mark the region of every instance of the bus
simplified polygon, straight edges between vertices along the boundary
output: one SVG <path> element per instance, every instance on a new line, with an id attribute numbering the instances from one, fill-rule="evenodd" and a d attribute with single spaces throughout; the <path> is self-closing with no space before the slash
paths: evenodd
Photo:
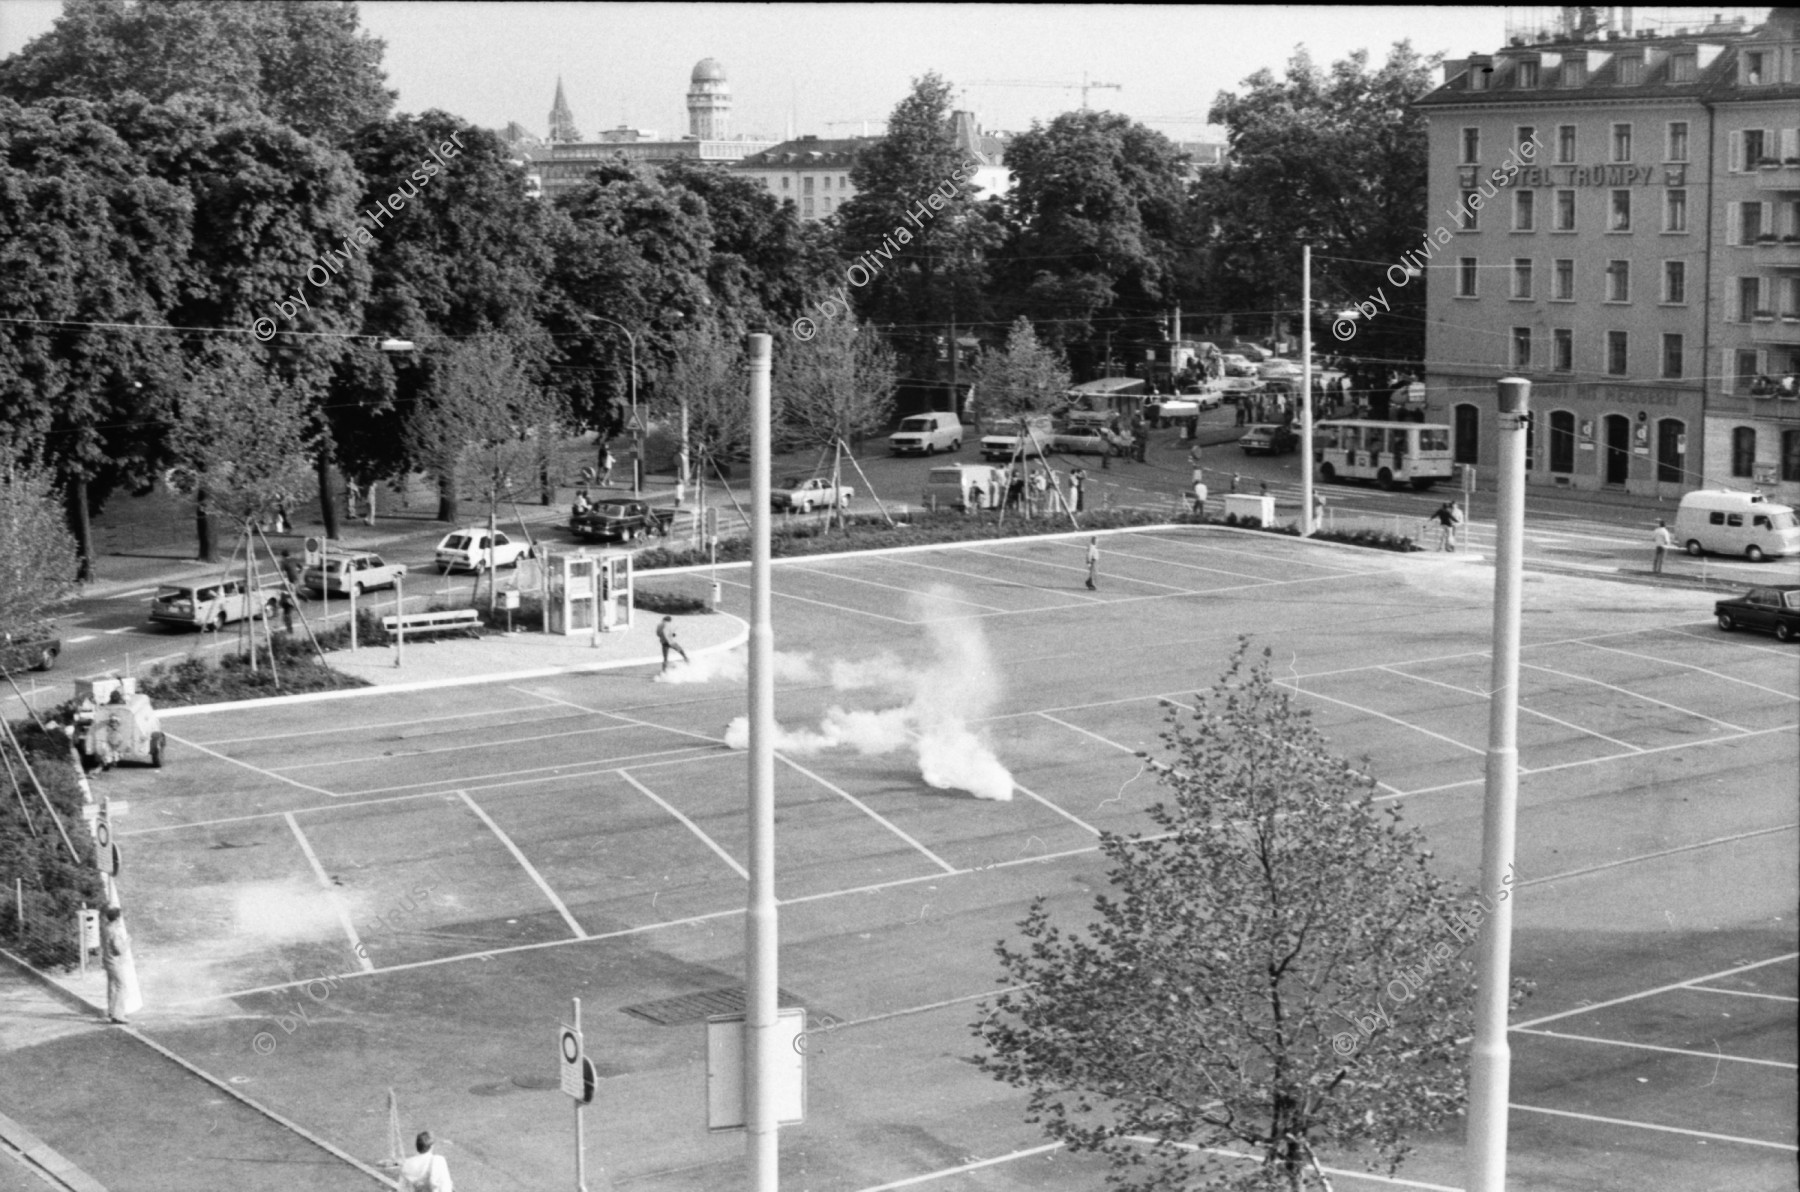
<path id="1" fill-rule="evenodd" d="M 1443 424 L 1352 419 L 1318 421 L 1313 428 L 1313 455 L 1320 480 L 1372 480 L 1390 490 L 1407 483 L 1421 492 L 1454 475 L 1450 443 L 1451 427 Z"/>

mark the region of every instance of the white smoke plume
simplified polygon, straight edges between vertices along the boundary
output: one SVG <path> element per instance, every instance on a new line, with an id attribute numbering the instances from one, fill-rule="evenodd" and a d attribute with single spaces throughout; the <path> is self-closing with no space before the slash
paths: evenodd
<path id="1" fill-rule="evenodd" d="M 688 662 L 675 659 L 669 669 L 652 677 L 652 681 L 669 684 L 687 684 L 704 683 L 716 680 L 743 681 L 747 676 L 747 649 L 742 647 L 730 651 L 705 655 Z M 776 678 L 780 681 L 800 683 L 818 682 L 819 678 L 808 655 L 776 653 L 774 657 Z"/>
<path id="2" fill-rule="evenodd" d="M 964 790 L 983 800 L 1009 801 L 1013 792 L 1012 777 L 980 733 L 969 724 L 988 715 L 999 702 L 999 680 L 978 622 L 948 616 L 947 589 L 935 588 L 916 600 L 926 626 L 930 656 L 922 668 L 909 667 L 889 653 L 862 660 L 835 660 L 826 668 L 831 686 L 838 691 L 879 690 L 906 701 L 899 705 L 873 711 L 830 706 L 816 730 L 776 727 L 776 750 L 802 756 L 845 747 L 867 756 L 886 755 L 913 746 L 924 782 L 933 788 Z M 748 717 L 738 717 L 729 724 L 724 739 L 731 748 L 748 748 Z M 787 670 L 817 678 L 806 656 L 777 655 L 777 673 Z"/>

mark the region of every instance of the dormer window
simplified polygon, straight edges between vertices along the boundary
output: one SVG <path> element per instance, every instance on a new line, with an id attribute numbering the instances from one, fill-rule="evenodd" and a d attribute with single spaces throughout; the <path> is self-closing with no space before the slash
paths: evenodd
<path id="1" fill-rule="evenodd" d="M 1675 54 L 1671 59 L 1670 83 L 1691 83 L 1697 80 L 1698 70 L 1697 58 L 1695 54 Z"/>
<path id="2" fill-rule="evenodd" d="M 1489 89 L 1489 80 L 1493 72 L 1493 68 L 1489 59 L 1483 58 L 1472 58 L 1469 62 L 1469 91 L 1485 91 Z"/>
<path id="3" fill-rule="evenodd" d="M 1586 85 L 1587 79 L 1587 63 L 1582 60 L 1576 59 L 1565 62 L 1561 69 L 1561 82 L 1566 87 L 1582 87 Z"/>
<path id="4" fill-rule="evenodd" d="M 1643 80 L 1643 59 L 1637 56 L 1619 57 L 1617 64 L 1617 84 L 1623 86 L 1633 86 L 1640 85 Z"/>
<path id="5" fill-rule="evenodd" d="M 1516 86 L 1522 89 L 1533 89 L 1539 87 L 1540 64 L 1537 59 L 1528 59 L 1519 61 L 1517 69 Z"/>
<path id="6" fill-rule="evenodd" d="M 1742 60 L 1740 80 L 1742 84 L 1751 86 L 1762 85 L 1765 75 L 1765 54 L 1761 51 L 1745 51 Z"/>

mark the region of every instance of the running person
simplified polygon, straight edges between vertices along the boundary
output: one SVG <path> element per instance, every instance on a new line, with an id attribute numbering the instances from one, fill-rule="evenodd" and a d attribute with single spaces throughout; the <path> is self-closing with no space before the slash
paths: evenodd
<path id="1" fill-rule="evenodd" d="M 675 633 L 671 616 L 666 615 L 658 625 L 656 635 L 662 649 L 662 671 L 666 673 L 669 669 L 671 652 L 678 653 L 684 665 L 690 661 L 685 651 L 675 640 Z"/>

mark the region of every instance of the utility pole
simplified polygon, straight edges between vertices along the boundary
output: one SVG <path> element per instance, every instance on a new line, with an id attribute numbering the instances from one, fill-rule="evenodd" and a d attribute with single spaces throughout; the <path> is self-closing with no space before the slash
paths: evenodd
<path id="1" fill-rule="evenodd" d="M 1314 479 L 1312 389 L 1311 296 L 1311 261 L 1310 244 L 1303 244 L 1303 260 L 1301 339 L 1302 371 L 1299 399 L 1297 405 L 1301 419 L 1300 450 L 1302 461 L 1302 502 L 1301 531 L 1303 537 L 1310 537 L 1317 529 L 1314 523 Z"/>

